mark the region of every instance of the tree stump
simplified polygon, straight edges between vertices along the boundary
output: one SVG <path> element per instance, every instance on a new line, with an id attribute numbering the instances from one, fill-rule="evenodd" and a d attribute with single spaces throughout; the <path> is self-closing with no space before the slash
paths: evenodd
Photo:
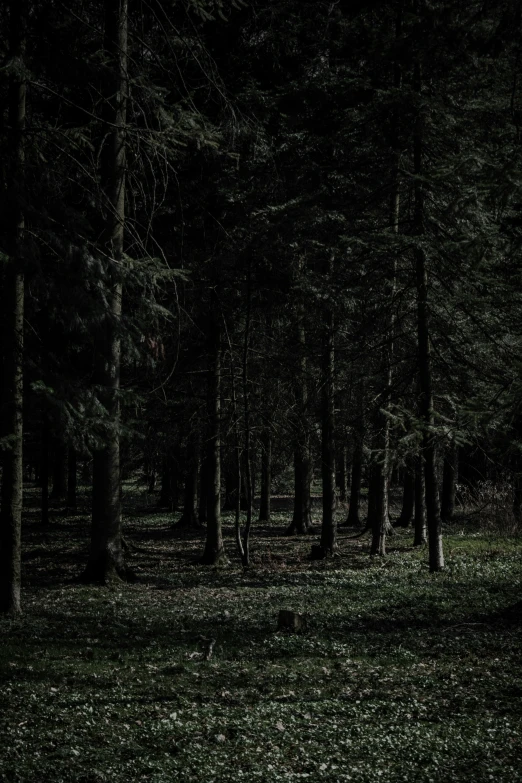
<path id="1" fill-rule="evenodd" d="M 284 630 L 293 633 L 301 633 L 305 631 L 307 626 L 306 616 L 287 610 L 279 610 L 277 630 Z"/>

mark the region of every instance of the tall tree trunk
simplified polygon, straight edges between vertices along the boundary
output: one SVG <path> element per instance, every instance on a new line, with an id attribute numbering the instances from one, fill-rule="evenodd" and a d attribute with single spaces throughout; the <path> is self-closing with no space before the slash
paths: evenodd
<path id="1" fill-rule="evenodd" d="M 23 494 L 23 341 L 24 307 L 23 242 L 25 223 L 22 188 L 23 189 L 25 162 L 24 136 L 26 113 L 26 86 L 24 72 L 26 8 L 26 0 L 11 0 L 9 5 L 10 19 L 10 59 L 12 64 L 9 77 L 8 104 L 10 131 L 9 145 L 10 161 L 9 179 L 7 183 L 9 212 L 8 217 L 9 245 L 9 259 L 6 265 L 2 298 L 5 316 L 5 328 L 3 374 L 3 434 L 9 441 L 3 455 L 0 518 L 0 612 L 18 615 L 21 611 L 21 521 Z"/>
<path id="2" fill-rule="evenodd" d="M 310 441 L 308 421 L 308 393 L 306 347 L 306 335 L 304 323 L 304 307 L 302 302 L 298 302 L 296 327 L 298 348 L 299 352 L 298 365 L 295 382 L 295 391 L 298 415 L 297 427 L 298 427 L 297 441 L 294 453 L 294 507 L 292 521 L 287 531 L 288 535 L 305 533 L 311 528 L 311 495 L 312 463 L 310 449 Z M 302 265 L 298 269 L 299 274 L 301 273 Z"/>
<path id="3" fill-rule="evenodd" d="M 366 425 L 365 418 L 365 400 L 364 383 L 361 379 L 359 386 L 358 395 L 358 420 L 354 428 L 352 462 L 352 467 L 348 515 L 346 522 L 346 526 L 361 527 L 360 510 L 363 462 L 364 456 L 364 442 Z"/>
<path id="4" fill-rule="evenodd" d="M 442 491 L 441 504 L 441 517 L 442 521 L 447 522 L 451 521 L 453 517 L 455 508 L 455 501 L 458 467 L 458 448 L 453 440 L 444 454 Z"/>
<path id="5" fill-rule="evenodd" d="M 95 452 L 93 458 L 92 527 L 90 553 L 84 577 L 86 581 L 103 583 L 126 574 L 122 547 L 120 475 L 119 398 L 121 347 L 120 334 L 122 299 L 121 267 L 124 251 L 125 207 L 126 125 L 128 81 L 127 68 L 127 48 L 128 0 L 105 0 L 105 27 L 104 48 L 108 66 L 105 84 L 104 116 L 107 126 L 108 137 L 102 150 L 102 168 L 101 175 L 105 229 L 103 246 L 104 264 L 107 271 L 107 298 L 108 306 L 95 347 L 95 383 L 99 388 L 100 399 L 107 412 L 109 424 L 104 448 Z"/>
<path id="6" fill-rule="evenodd" d="M 67 496 L 66 501 L 68 509 L 75 510 L 77 505 L 77 453 L 72 444 L 69 448 L 69 454 L 67 470 Z"/>
<path id="7" fill-rule="evenodd" d="M 272 463 L 272 438 L 270 429 L 267 425 L 263 430 L 261 434 L 261 481 L 259 521 L 263 521 L 269 523 L 271 520 L 271 485 Z"/>
<path id="8" fill-rule="evenodd" d="M 377 436 L 376 441 L 378 456 L 374 468 L 374 487 L 375 499 L 374 516 L 372 522 L 372 534 L 371 555 L 385 556 L 386 550 L 386 535 L 393 533 L 389 518 L 389 485 L 391 468 L 390 461 L 390 422 L 387 414 L 390 406 L 392 389 L 392 373 L 395 333 L 394 305 L 397 268 L 395 254 L 392 254 L 388 279 L 385 281 L 383 297 L 387 310 L 386 317 L 386 344 L 382 351 L 381 360 L 385 384 L 377 417 Z M 390 230 L 396 236 L 399 232 L 400 206 L 400 191 L 399 174 L 400 160 L 399 143 L 396 118 L 392 122 L 392 142 L 394 154 L 390 201 Z M 402 83 L 401 63 L 397 60 L 395 64 L 393 79 L 395 89 L 399 90 Z M 399 3 L 396 19 L 395 32 L 396 41 L 400 40 L 402 25 L 402 3 Z"/>
<path id="9" fill-rule="evenodd" d="M 336 525 L 335 514 L 336 504 L 335 439 L 335 428 L 334 349 L 334 320 L 332 311 L 328 308 L 325 315 L 323 342 L 323 370 L 321 452 L 322 476 L 322 524 L 320 545 L 326 554 L 333 554 L 336 548 Z"/>
<path id="10" fill-rule="evenodd" d="M 422 454 L 415 459 L 415 505 L 414 528 L 414 546 L 421 546 L 425 544 L 427 539 L 426 516 L 425 491 L 424 464 Z"/>
<path id="11" fill-rule="evenodd" d="M 417 302 L 417 326 L 419 377 L 419 408 L 424 427 L 423 440 L 426 510 L 428 534 L 430 572 L 439 571 L 444 568 L 444 563 L 436 468 L 436 455 L 435 440 L 432 431 L 434 423 L 432 369 L 429 328 L 428 281 L 426 254 L 419 241 L 415 251 Z M 414 172 L 415 176 L 414 203 L 414 218 L 416 235 L 420 238 L 424 233 L 424 194 L 422 181 L 423 169 L 423 118 L 422 109 L 418 108 L 414 131 Z M 414 64 L 414 87 L 420 99 L 422 86 L 420 64 L 417 60 Z"/>
<path id="12" fill-rule="evenodd" d="M 221 344 L 219 319 L 217 317 L 209 319 L 208 349 L 208 392 L 207 403 L 208 429 L 206 445 L 206 467 L 205 471 L 207 507 L 207 531 L 205 547 L 200 563 L 210 565 L 216 565 L 226 561 L 222 531 L 221 506 L 221 464 L 220 459 L 221 437 Z"/>
<path id="13" fill-rule="evenodd" d="M 207 478 L 208 470 L 208 460 L 207 453 L 208 449 L 206 449 L 202 457 L 199 472 L 199 492 L 198 515 L 198 521 L 200 525 L 205 525 L 208 517 L 208 493 L 207 486 L 208 482 Z"/>
<path id="14" fill-rule="evenodd" d="M 252 467 L 250 411 L 249 378 L 249 367 L 248 363 L 250 344 L 251 314 L 251 268 L 249 263 L 246 283 L 247 287 L 247 303 L 243 354 L 242 375 L 244 418 L 244 474 L 247 503 L 245 527 L 243 533 L 243 566 L 247 568 L 250 564 L 250 534 L 253 517 L 253 490 Z"/>

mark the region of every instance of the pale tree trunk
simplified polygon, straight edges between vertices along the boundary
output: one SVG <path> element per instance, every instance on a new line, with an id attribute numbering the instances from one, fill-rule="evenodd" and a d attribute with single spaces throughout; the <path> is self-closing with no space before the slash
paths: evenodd
<path id="1" fill-rule="evenodd" d="M 127 37 L 128 13 L 127 0 L 105 0 L 105 27 L 104 48 L 108 72 L 105 78 L 104 113 L 108 135 L 101 157 L 102 163 L 101 177 L 104 218 L 105 223 L 103 251 L 107 278 L 107 294 L 108 308 L 96 340 L 94 383 L 99 389 L 99 397 L 108 414 L 108 431 L 104 448 L 93 454 L 92 525 L 90 553 L 84 577 L 85 581 L 104 583 L 125 575 L 121 522 L 121 494 L 119 421 L 120 417 L 119 398 L 121 351 L 120 335 L 122 300 L 121 266 L 124 254 L 126 140 L 126 118 L 128 85 L 127 64 Z"/>
<path id="2" fill-rule="evenodd" d="M 323 377 L 322 400 L 322 427 L 321 446 L 323 513 L 320 545 L 323 550 L 324 554 L 333 554 L 336 548 L 336 522 L 335 518 L 336 500 L 335 488 L 336 484 L 335 459 L 335 400 L 334 377 L 335 362 L 334 349 L 334 319 L 332 311 L 329 307 L 325 313 L 323 341 Z"/>
<path id="3" fill-rule="evenodd" d="M 389 280 L 385 283 L 384 300 L 388 308 L 386 319 L 386 343 L 383 349 L 381 358 L 385 381 L 385 387 L 381 400 L 381 407 L 377 416 L 377 460 L 374 466 L 374 489 L 375 495 L 373 517 L 371 524 L 372 532 L 371 555 L 385 556 L 386 552 L 386 536 L 393 532 L 389 517 L 389 485 L 391 468 L 390 461 L 390 424 L 388 414 L 391 401 L 392 385 L 392 369 L 394 349 L 395 327 L 394 305 L 397 268 L 394 254 L 390 263 Z M 400 204 L 400 193 L 399 170 L 400 164 L 399 141 L 397 135 L 397 122 L 393 121 L 393 140 L 394 154 L 390 203 L 390 230 L 396 236 L 399 232 Z M 402 83 L 401 63 L 396 62 L 394 70 L 394 89 L 399 90 Z M 395 39 L 400 39 L 402 24 L 402 6 L 400 2 L 396 20 Z"/>
<path id="4" fill-rule="evenodd" d="M 415 250 L 416 283 L 417 295 L 417 326 L 419 377 L 419 408 L 424 427 L 423 438 L 423 447 L 425 483 L 426 514 L 427 518 L 430 571 L 435 572 L 444 569 L 444 563 L 436 468 L 436 455 L 435 440 L 432 431 L 434 423 L 432 369 L 429 329 L 428 280 L 426 254 L 423 247 L 419 244 Z M 414 205 L 415 232 L 420 239 L 424 232 L 424 195 L 422 182 L 423 166 L 423 111 L 419 107 L 414 130 L 414 170 L 415 178 Z M 420 99 L 422 82 L 420 64 L 417 60 L 414 64 L 414 87 Z"/>
<path id="5" fill-rule="evenodd" d="M 24 306 L 23 241 L 25 226 L 22 193 L 25 164 L 24 136 L 26 113 L 26 87 L 24 75 L 26 0 L 11 0 L 9 7 L 10 15 L 10 60 L 13 66 L 9 76 L 8 105 L 10 132 L 9 142 L 10 166 L 7 185 L 9 210 L 9 259 L 5 268 L 2 298 L 5 319 L 3 377 L 3 434 L 8 440 L 3 460 L 0 514 L 0 612 L 18 615 L 21 611 L 21 522 L 23 494 L 23 345 Z"/>
<path id="6" fill-rule="evenodd" d="M 299 303 L 297 315 L 297 338 L 299 350 L 299 365 L 296 377 L 296 399 L 299 419 L 297 425 L 299 429 L 294 454 L 294 507 L 292 521 L 287 531 L 288 535 L 306 533 L 311 526 L 311 497 L 310 493 L 312 474 L 312 466 L 310 450 L 310 440 L 308 428 L 308 395 L 306 345 L 306 337 L 304 323 L 304 308 Z"/>
<path id="7" fill-rule="evenodd" d="M 220 459 L 221 439 L 221 348 L 220 325 L 217 317 L 209 319 L 208 348 L 208 390 L 207 405 L 208 427 L 206 446 L 205 485 L 204 490 L 206 494 L 207 530 L 205 548 L 200 563 L 208 565 L 217 565 L 226 562 L 222 531 L 221 506 L 221 463 Z"/>

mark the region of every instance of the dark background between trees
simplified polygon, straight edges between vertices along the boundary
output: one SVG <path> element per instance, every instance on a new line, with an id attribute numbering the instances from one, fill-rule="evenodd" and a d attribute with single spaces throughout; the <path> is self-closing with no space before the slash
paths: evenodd
<path id="1" fill-rule="evenodd" d="M 214 565 L 225 559 L 220 508 L 235 510 L 237 549 L 248 567 L 254 496 L 260 498 L 258 517 L 269 522 L 271 487 L 292 469 L 294 501 L 289 534 L 307 532 L 311 525 L 311 479 L 322 487 L 322 525 L 312 548 L 312 557 L 335 555 L 337 522 L 371 530 L 373 555 L 384 555 L 392 525 L 411 526 L 416 545 L 427 541 L 431 571 L 444 568 L 440 523 L 454 515 L 456 486 L 485 482 L 508 488 L 514 522 L 522 516 L 520 325 L 521 301 L 521 4 L 517 2 L 336 2 L 221 0 L 75 2 L 12 0 L 1 7 L 0 123 L 1 169 L 0 211 L 2 488 L 0 526 L 0 610 L 19 613 L 23 480 L 42 486 L 41 526 L 50 525 L 49 494 L 75 508 L 77 481 L 92 482 L 92 534 L 83 579 L 95 583 L 132 576 L 121 524 L 121 478 L 139 474 L 179 525 L 207 525 L 201 562 Z M 401 517 L 389 519 L 389 486 L 405 494 Z M 366 524 L 361 503 L 361 490 L 368 498 Z"/>

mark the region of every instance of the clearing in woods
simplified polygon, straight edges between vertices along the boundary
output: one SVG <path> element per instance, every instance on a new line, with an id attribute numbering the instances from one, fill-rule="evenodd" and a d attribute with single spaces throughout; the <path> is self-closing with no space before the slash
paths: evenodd
<path id="1" fill-rule="evenodd" d="M 24 531 L 24 614 L 19 620 L 0 619 L 1 644 L 0 777 L 1 783 L 177 781 L 315 781 L 522 781 L 521 539 L 482 531 L 461 520 L 445 533 L 446 571 L 430 576 L 425 552 L 411 548 L 412 532 L 400 531 L 391 541 L 387 559 L 369 561 L 367 540 L 352 538 L 354 530 L 340 529 L 338 557 L 317 563 L 309 560 L 311 537 L 287 538 L 288 512 L 276 512 L 270 526 L 256 526 L 252 543 L 253 568 L 243 573 L 234 550 L 232 520 L 225 516 L 229 567 L 215 571 L 193 564 L 202 549 L 201 534 L 172 529 L 171 517 L 144 508 L 126 519 L 125 528 L 138 581 L 109 588 L 82 587 L 75 580 L 86 560 L 89 514 L 58 515 L 43 534 L 35 511 L 28 510 Z M 307 615 L 305 633 L 277 631 L 277 618 L 281 608 Z"/>

